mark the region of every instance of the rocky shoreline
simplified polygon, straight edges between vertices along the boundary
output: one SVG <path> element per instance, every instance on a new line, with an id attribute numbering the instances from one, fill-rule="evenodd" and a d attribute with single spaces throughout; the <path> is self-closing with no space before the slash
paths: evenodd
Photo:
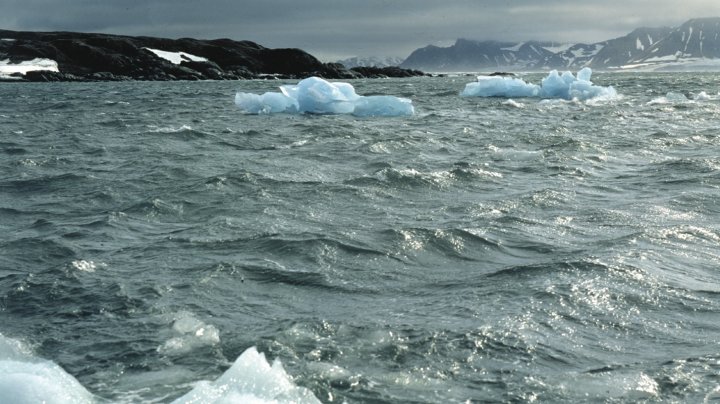
<path id="1" fill-rule="evenodd" d="M 66 32 L 27 32 L 0 30 L 0 61 L 5 61 L 7 66 L 39 60 L 49 60 L 57 63 L 57 70 L 30 70 L 26 72 L 11 74 L 0 80 L 37 82 L 60 81 L 116 81 L 231 80 L 273 78 L 284 79 L 297 79 L 314 76 L 330 79 L 342 79 L 426 76 L 422 71 L 394 67 L 375 68 L 361 67 L 349 69 L 338 63 L 324 63 L 301 49 L 270 49 L 250 41 L 238 41 L 227 39 L 204 40 L 188 38 L 174 39 Z"/>

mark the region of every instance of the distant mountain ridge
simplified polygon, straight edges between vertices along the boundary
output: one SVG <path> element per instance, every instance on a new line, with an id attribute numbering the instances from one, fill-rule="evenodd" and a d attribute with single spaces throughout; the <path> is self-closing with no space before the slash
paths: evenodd
<path id="1" fill-rule="evenodd" d="M 344 65 L 347 69 L 358 67 L 389 67 L 398 66 L 405 60 L 400 57 L 352 57 L 335 62 Z"/>
<path id="2" fill-rule="evenodd" d="M 662 27 L 658 28 L 639 28 L 622 37 L 591 44 L 566 44 L 562 47 L 550 42 L 536 41 L 518 42 L 458 40 L 451 47 L 439 47 L 431 45 L 415 50 L 399 67 L 435 71 L 471 71 L 490 70 L 523 71 L 558 69 L 576 70 L 586 66 L 597 70 L 636 69 L 668 70 L 685 68 L 690 69 L 700 66 L 720 70 L 720 17 L 691 19 L 677 28 Z"/>

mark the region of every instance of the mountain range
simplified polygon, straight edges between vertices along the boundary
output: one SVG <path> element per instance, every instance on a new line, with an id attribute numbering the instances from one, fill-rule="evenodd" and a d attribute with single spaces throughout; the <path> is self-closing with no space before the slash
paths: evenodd
<path id="1" fill-rule="evenodd" d="M 498 70 L 509 71 L 529 71 L 555 69 L 575 70 L 585 67 L 601 70 L 632 69 L 657 70 L 720 70 L 720 17 L 691 19 L 677 28 L 638 28 L 625 36 L 591 44 L 560 44 L 544 41 L 511 42 L 505 41 L 480 41 L 459 39 L 450 47 L 428 46 L 415 50 L 399 66 L 433 72 Z"/>
<path id="2" fill-rule="evenodd" d="M 337 63 L 341 64 L 347 68 L 364 67 L 385 67 L 398 66 L 405 60 L 400 57 L 353 57 L 337 61 Z"/>

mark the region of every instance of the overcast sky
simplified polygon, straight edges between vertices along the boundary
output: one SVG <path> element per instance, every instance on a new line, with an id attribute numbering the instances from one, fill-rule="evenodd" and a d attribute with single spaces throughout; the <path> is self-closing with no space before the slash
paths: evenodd
<path id="1" fill-rule="evenodd" d="M 678 26 L 690 18 L 720 16 L 720 2 L 716 0 L 608 0 L 602 1 L 518 0 L 205 0 L 0 0 L 0 29 L 43 31 L 58 30 L 156 36 L 173 38 L 188 37 L 209 39 L 225 37 L 238 40 L 251 40 L 268 47 L 297 47 L 307 51 L 326 62 L 352 56 L 408 56 L 414 49 L 431 44 L 448 46 L 458 37 L 478 40 L 495 39 L 518 41 L 533 39 L 567 42 L 596 42 L 625 35 L 637 27 Z"/>

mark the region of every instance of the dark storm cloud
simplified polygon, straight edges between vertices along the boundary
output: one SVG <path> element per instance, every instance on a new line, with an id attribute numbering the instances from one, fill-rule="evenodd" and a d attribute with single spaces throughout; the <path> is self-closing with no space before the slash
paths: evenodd
<path id="1" fill-rule="evenodd" d="M 555 1 L 519 0 L 515 1 L 465 0 L 368 0 L 364 1 L 330 0 L 288 1 L 178 0 L 68 0 L 3 0 L 0 28 L 19 30 L 64 30 L 175 37 L 250 39 L 270 47 L 300 47 L 326 59 L 356 55 L 392 55 L 405 56 L 414 49 L 432 43 L 439 44 L 448 43 L 456 38 L 525 40 L 534 39 L 593 42 L 623 35 L 640 26 L 676 26 L 690 18 L 720 15 L 716 0 L 685 0 L 680 7 L 678 1 L 662 0 L 650 2 L 636 0 L 582 1 Z"/>

